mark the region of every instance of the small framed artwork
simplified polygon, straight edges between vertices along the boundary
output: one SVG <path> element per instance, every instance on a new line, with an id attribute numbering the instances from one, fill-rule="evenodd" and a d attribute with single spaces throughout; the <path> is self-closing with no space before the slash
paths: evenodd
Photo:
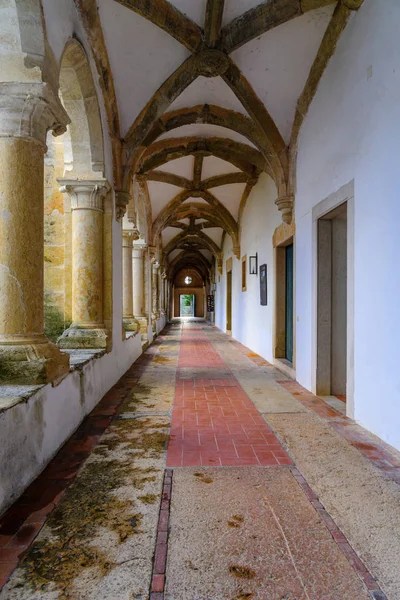
<path id="1" fill-rule="evenodd" d="M 260 266 L 260 303 L 262 306 L 266 306 L 267 304 L 267 264 L 264 264 Z"/>
<path id="2" fill-rule="evenodd" d="M 252 275 L 257 275 L 257 271 L 258 271 L 257 267 L 258 263 L 258 253 L 256 253 L 255 256 L 250 256 L 249 259 L 249 274 Z"/>

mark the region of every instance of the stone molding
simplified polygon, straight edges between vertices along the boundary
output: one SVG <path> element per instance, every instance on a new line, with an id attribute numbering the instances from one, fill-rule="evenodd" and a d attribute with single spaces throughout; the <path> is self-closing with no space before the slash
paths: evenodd
<path id="1" fill-rule="evenodd" d="M 115 190 L 116 208 L 116 218 L 118 222 L 123 218 L 125 214 L 130 201 L 131 197 L 130 193 L 123 190 Z"/>
<path id="2" fill-rule="evenodd" d="M 104 198 L 110 189 L 110 185 L 107 180 L 79 180 L 57 179 L 61 186 L 60 188 L 60 192 L 67 193 L 71 199 L 71 210 L 95 210 L 103 212 L 104 208 L 103 204 Z"/>
<path id="3" fill-rule="evenodd" d="M 21 83 L 7 82 L 0 84 L 0 137 L 14 137 L 33 140 L 45 146 L 47 131 L 52 130 L 54 136 L 62 135 L 67 129 L 70 120 L 58 97 L 49 85 L 44 83 Z"/>
<path id="4" fill-rule="evenodd" d="M 284 223 L 290 224 L 292 221 L 292 217 L 294 202 L 294 196 L 283 196 L 276 199 L 275 203 L 282 214 L 282 219 Z"/>

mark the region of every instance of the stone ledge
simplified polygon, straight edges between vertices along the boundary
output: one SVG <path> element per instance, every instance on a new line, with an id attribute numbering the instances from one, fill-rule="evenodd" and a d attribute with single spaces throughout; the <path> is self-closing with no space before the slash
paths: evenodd
<path id="1" fill-rule="evenodd" d="M 63 349 L 62 352 L 69 354 L 70 358 L 70 372 L 81 369 L 85 365 L 92 360 L 100 357 L 106 354 L 106 350 L 92 349 Z"/>
<path id="2" fill-rule="evenodd" d="M 50 384 L 43 384 L 39 385 L 0 385 L 0 414 L 17 405 L 28 400 L 37 392 L 42 388 Z M 99 358 L 105 354 L 105 350 L 88 349 L 78 350 L 64 350 L 61 352 L 69 354 L 70 358 L 70 368 L 69 373 L 80 370 L 92 360 Z M 57 382 L 50 382 L 54 386 Z"/>
<path id="3" fill-rule="evenodd" d="M 31 397 L 38 391 L 46 385 L 44 384 L 40 385 L 26 385 L 22 386 L 14 385 L 0 385 L 0 414 L 13 407 L 21 402 L 25 402 Z"/>
<path id="4" fill-rule="evenodd" d="M 134 331 L 125 331 L 125 334 L 126 340 L 134 337 L 137 335 L 138 335 L 138 333 Z"/>

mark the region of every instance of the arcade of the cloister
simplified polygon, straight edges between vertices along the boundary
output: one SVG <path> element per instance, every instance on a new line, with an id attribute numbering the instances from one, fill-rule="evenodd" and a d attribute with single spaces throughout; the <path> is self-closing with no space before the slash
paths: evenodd
<path id="1" fill-rule="evenodd" d="M 153 0 L 0 0 L 0 514 L 11 515 L 47 473 L 74 440 L 73 452 L 90 454 L 119 420 L 141 419 L 152 435 L 165 429 L 165 445 L 151 452 L 140 437 L 139 469 L 158 470 L 144 512 L 146 548 L 137 560 L 143 561 L 143 590 L 138 575 L 110 576 L 110 584 L 88 584 L 67 574 L 63 588 L 55 575 L 48 589 L 30 561 L 30 575 L 37 584 L 34 594 L 11 574 L 22 558 L 2 558 L 2 549 L 13 548 L 15 532 L 0 537 L 0 598 L 6 600 L 39 598 L 189 600 L 313 598 L 350 600 L 400 598 L 400 581 L 392 557 L 400 548 L 393 520 L 398 499 L 400 432 L 397 311 L 400 277 L 397 271 L 399 206 L 398 153 L 400 80 L 399 7 L 396 0 Z M 213 509 L 223 520 L 222 491 L 238 484 L 238 497 L 257 520 L 263 500 L 247 491 L 260 474 L 262 469 L 271 487 L 271 524 L 286 532 L 282 505 L 295 499 L 290 472 L 334 538 L 335 549 L 326 551 L 330 582 L 308 583 L 288 537 L 276 554 L 288 552 L 300 589 L 279 587 L 268 596 L 261 595 L 272 575 L 248 590 L 240 571 L 236 587 L 214 587 L 219 576 L 213 566 L 194 568 L 196 555 L 186 548 L 189 575 L 181 581 L 174 566 L 182 563 L 177 548 L 196 536 L 206 544 L 200 524 Z M 355 495 L 368 484 L 369 468 L 381 470 L 371 476 L 374 497 L 367 506 L 365 532 L 356 518 Z M 343 477 L 355 494 L 333 493 L 342 480 L 333 457 L 349 470 L 363 459 L 353 483 L 347 470 Z M 378 512 L 378 488 L 388 500 L 380 538 L 370 527 Z M 157 551 L 168 531 L 172 541 L 159 572 Z M 222 489 L 202 497 L 205 480 L 221 481 Z M 195 427 L 196 450 L 179 428 Z M 119 475 L 116 496 L 135 484 Z M 203 469 L 191 475 L 199 490 L 186 481 L 184 467 Z M 79 478 L 86 454 L 74 463 L 73 477 Z M 57 485 L 48 506 L 62 506 Z M 133 410 L 126 405 L 129 394 L 142 398 Z M 243 526 L 240 515 L 229 521 L 232 531 Z M 304 524 L 309 505 L 299 508 L 298 522 Z M 320 452 L 328 481 L 315 466 Z M 173 485 L 188 503 L 173 501 Z M 161 529 L 163 509 L 168 510 L 168 529 Z M 314 556 L 315 580 L 324 572 Z M 34 507 L 17 526 L 27 527 Z M 256 450 L 260 439 L 273 449 Z M 315 544 L 329 546 L 322 532 Z M 381 550 L 390 537 L 392 553 Z M 189 513 L 196 504 L 200 521 Z M 115 551 L 104 541 L 105 554 Z"/>

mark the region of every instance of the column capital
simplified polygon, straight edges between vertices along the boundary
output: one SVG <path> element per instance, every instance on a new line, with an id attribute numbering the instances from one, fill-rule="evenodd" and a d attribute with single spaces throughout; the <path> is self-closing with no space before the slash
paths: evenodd
<path id="1" fill-rule="evenodd" d="M 153 263 L 152 261 L 152 267 L 153 273 L 157 273 L 160 267 L 160 264 L 156 259 Z"/>
<path id="2" fill-rule="evenodd" d="M 131 230 L 123 230 L 122 234 L 123 246 L 124 247 L 128 247 L 132 248 L 135 237 L 134 236 L 134 232 Z"/>
<path id="3" fill-rule="evenodd" d="M 66 130 L 70 120 L 58 96 L 47 83 L 30 83 L 6 82 L 0 84 L 0 137 L 13 137 L 33 140 L 45 146 L 47 131 L 52 130 L 54 136 L 62 135 Z"/>
<path id="4" fill-rule="evenodd" d="M 71 209 L 74 210 L 82 209 L 103 211 L 103 202 L 104 198 L 110 189 L 110 185 L 107 180 L 103 179 L 93 180 L 72 180 L 61 178 L 57 180 L 60 185 L 60 191 L 69 195 L 71 199 Z"/>
<path id="5" fill-rule="evenodd" d="M 144 251 L 146 250 L 147 246 L 146 244 L 135 244 L 134 242 L 132 250 L 132 254 L 133 258 L 142 259 L 143 257 Z"/>

